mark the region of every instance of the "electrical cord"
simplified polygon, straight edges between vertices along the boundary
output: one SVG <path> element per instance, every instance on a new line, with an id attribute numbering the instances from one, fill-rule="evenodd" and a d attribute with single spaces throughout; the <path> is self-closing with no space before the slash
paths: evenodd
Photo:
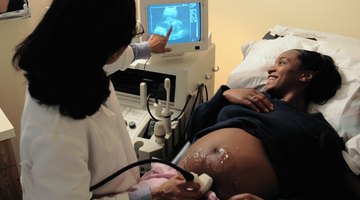
<path id="1" fill-rule="evenodd" d="M 196 96 L 196 98 L 193 104 L 192 111 L 191 109 L 190 115 L 192 115 L 192 114 L 197 102 L 197 100 L 202 90 L 201 90 L 203 86 L 205 89 L 206 95 L 206 99 L 208 102 L 208 93 L 206 85 L 202 83 L 202 84 L 199 85 L 198 90 Z M 190 118 L 189 117 L 187 124 L 186 122 L 185 132 L 185 136 L 189 131 L 189 121 L 192 119 Z M 201 103 L 203 102 L 198 102 Z"/>
<path id="2" fill-rule="evenodd" d="M 151 112 L 149 105 L 150 101 L 150 97 L 152 93 L 150 93 L 147 97 L 147 105 L 146 103 L 147 110 L 149 114 L 154 121 L 158 122 L 159 120 L 154 117 Z M 158 101 L 155 95 L 155 102 L 158 103 Z"/>
<path id="3" fill-rule="evenodd" d="M 146 66 L 151 57 L 151 54 L 147 59 L 144 64 L 143 69 L 144 71 L 146 68 Z"/>
<path id="4" fill-rule="evenodd" d="M 183 108 L 178 116 L 171 120 L 172 122 L 178 120 L 179 118 L 184 112 L 191 98 L 191 95 L 189 95 L 188 94 L 187 99 Z M 152 115 L 149 105 L 150 101 L 151 94 L 153 93 L 150 93 L 147 97 L 147 106 L 146 104 L 147 110 L 150 116 L 153 120 L 157 122 L 157 121 L 161 121 L 157 119 Z M 155 102 L 158 103 L 157 97 L 156 99 L 155 97 Z"/>
<path id="5" fill-rule="evenodd" d="M 193 113 L 193 111 L 196 105 L 196 103 L 200 95 L 202 87 L 204 87 L 204 84 L 203 83 L 199 85 L 197 94 L 196 95 L 194 103 L 190 113 Z"/>
<path id="6" fill-rule="evenodd" d="M 183 175 L 187 182 L 188 181 L 193 181 L 194 179 L 194 175 L 187 171 L 170 162 L 158 159 L 144 159 L 146 160 L 141 160 L 133 163 L 126 166 L 109 176 L 98 183 L 90 187 L 90 191 L 92 191 L 102 186 L 108 182 L 115 178 L 126 171 L 136 166 L 137 166 L 148 163 L 156 162 L 165 164 L 175 169 Z"/>
<path id="7" fill-rule="evenodd" d="M 172 120 L 170 121 L 174 121 L 179 119 L 179 118 L 184 112 L 187 106 L 187 105 L 189 102 L 191 98 L 191 95 L 189 95 L 188 94 L 187 99 L 184 106 L 179 115 Z"/>
<path id="8" fill-rule="evenodd" d="M 198 89 L 202 91 L 200 91 L 201 93 L 199 100 L 199 103 L 204 103 L 206 101 L 208 101 L 208 93 L 207 86 L 204 84 L 202 84 L 200 89 Z M 203 90 L 205 90 L 205 99 L 207 100 L 204 101 L 204 97 Z"/>
<path id="9" fill-rule="evenodd" d="M 196 103 L 199 97 L 201 92 L 202 92 L 202 88 L 206 89 L 205 90 L 206 96 L 206 101 L 208 101 L 208 90 L 206 85 L 202 83 L 198 86 L 197 91 L 198 89 L 196 96 L 190 115 L 192 113 L 196 105 Z M 171 122 L 178 120 L 181 115 L 185 112 L 185 110 L 189 103 L 192 96 L 189 94 L 187 97 L 187 99 L 184 106 L 179 115 L 171 120 Z M 150 93 L 147 97 L 147 103 L 146 107 L 149 114 L 152 119 L 157 122 L 161 120 L 155 118 L 152 114 L 149 106 L 150 100 L 150 98 L 153 93 Z M 158 100 L 155 94 L 155 102 L 158 103 Z M 200 103 L 203 103 L 203 99 L 201 98 L 202 99 Z"/>
<path id="10" fill-rule="evenodd" d="M 206 85 L 204 85 L 205 90 L 206 94 L 206 101 L 208 101 L 208 89 Z"/>
<path id="11" fill-rule="evenodd" d="M 188 95 L 187 98 L 186 102 L 180 114 L 171 121 L 173 121 L 177 120 L 183 113 L 185 110 L 191 98 L 191 95 Z M 198 89 L 197 95 L 198 97 L 198 94 L 202 91 L 200 91 L 202 86 L 203 88 L 204 86 L 206 93 L 206 101 L 208 101 L 208 91 L 206 85 L 202 83 L 202 84 L 199 85 L 197 89 Z M 193 108 L 196 104 L 197 99 L 195 99 L 193 106 Z"/>

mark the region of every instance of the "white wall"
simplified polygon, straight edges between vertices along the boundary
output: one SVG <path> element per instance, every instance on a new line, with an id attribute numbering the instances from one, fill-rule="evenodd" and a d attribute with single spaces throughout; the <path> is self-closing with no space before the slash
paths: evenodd
<path id="1" fill-rule="evenodd" d="M 225 84 L 228 76 L 232 69 L 240 63 L 243 59 L 240 47 L 248 41 L 260 39 L 271 26 L 280 25 L 327 32 L 360 38 L 360 27 L 358 24 L 360 20 L 360 0 L 301 0 L 297 1 L 291 0 L 274 0 L 270 1 L 258 0 L 209 0 L 209 29 L 212 33 L 213 42 L 216 44 L 216 64 L 221 70 L 216 74 L 215 85 L 215 89 L 221 84 Z"/>
<path id="2" fill-rule="evenodd" d="M 12 141 L 17 162 L 19 163 L 19 146 L 20 124 L 20 119 L 24 101 L 25 83 L 25 79 L 22 74 L 13 68 L 11 61 L 15 46 L 27 35 L 31 32 L 39 20 L 46 10 L 46 8 L 49 4 L 50 0 L 29 0 L 31 12 L 31 17 L 23 19 L 16 19 L 0 20 L 0 107 L 14 127 L 16 136 Z"/>
<path id="3" fill-rule="evenodd" d="M 212 39 L 216 46 L 216 65 L 220 67 L 220 71 L 216 73 L 215 86 L 216 90 L 220 84 L 225 84 L 228 76 L 232 69 L 242 61 L 242 55 L 240 47 L 248 41 L 260 39 L 269 28 L 275 25 L 281 25 L 335 33 L 360 38 L 360 26 L 357 25 L 360 20 L 360 1 L 356 0 L 303 0 L 299 1 L 283 0 L 263 1 L 265 0 L 209 0 L 209 29 L 212 33 Z M 17 160 L 19 160 L 18 154 L 19 150 L 20 119 L 23 106 L 24 96 L 24 88 L 25 80 L 22 75 L 14 70 L 11 63 L 11 59 L 15 45 L 21 41 L 26 35 L 30 33 L 46 10 L 46 8 L 52 0 L 29 0 L 32 16 L 26 19 L 19 19 L 0 21 L 0 106 L 11 122 L 15 129 L 17 136 L 13 141 Z"/>

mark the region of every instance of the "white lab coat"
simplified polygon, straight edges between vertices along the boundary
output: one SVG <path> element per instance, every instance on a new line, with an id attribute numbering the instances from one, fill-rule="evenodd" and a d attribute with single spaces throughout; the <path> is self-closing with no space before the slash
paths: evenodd
<path id="1" fill-rule="evenodd" d="M 133 62 L 134 58 L 134 54 L 132 49 L 129 45 L 127 48 L 119 58 L 114 63 L 108 64 L 104 66 L 104 70 L 109 74 L 111 74 L 119 70 L 124 70 L 129 67 L 132 62 Z"/>
<path id="2" fill-rule="evenodd" d="M 90 199 L 93 194 L 89 191 L 89 187 L 97 183 L 126 165 L 137 161 L 136 155 L 125 125 L 124 119 L 112 84 L 110 84 L 111 94 L 105 104 L 93 115 L 81 120 L 75 120 L 61 116 L 58 109 L 37 104 L 27 92 L 21 125 L 21 146 L 20 150 L 21 158 L 21 179 L 23 190 L 23 200 L 81 200 Z M 139 178 L 139 170 L 135 167 L 94 191 L 95 195 L 114 193 L 122 193 L 110 198 L 103 199 L 127 199 L 128 195 L 125 191 L 138 182 Z M 125 63 L 122 56 L 118 63 Z"/>

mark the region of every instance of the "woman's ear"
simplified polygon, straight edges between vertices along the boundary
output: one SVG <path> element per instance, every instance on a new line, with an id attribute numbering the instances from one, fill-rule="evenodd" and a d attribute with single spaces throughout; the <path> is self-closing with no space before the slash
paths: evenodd
<path id="1" fill-rule="evenodd" d="M 304 71 L 302 74 L 301 72 L 300 81 L 303 82 L 308 82 L 312 80 L 315 76 L 315 73 L 317 72 L 313 71 L 308 70 Z"/>

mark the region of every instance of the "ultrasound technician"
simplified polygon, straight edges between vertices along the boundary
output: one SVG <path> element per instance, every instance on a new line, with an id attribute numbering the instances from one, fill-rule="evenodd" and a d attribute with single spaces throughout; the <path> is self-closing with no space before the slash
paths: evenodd
<path id="1" fill-rule="evenodd" d="M 53 0 L 48 11 L 33 32 L 22 42 L 17 46 L 13 59 L 13 63 L 16 69 L 23 71 L 27 81 L 27 90 L 21 125 L 21 143 L 20 147 L 21 161 L 21 181 L 23 192 L 23 199 L 46 200 L 74 199 L 78 200 L 93 199 L 194 199 L 200 198 L 199 184 L 190 181 L 186 182 L 182 175 L 178 175 L 156 188 L 151 190 L 145 187 L 135 191 L 131 187 L 139 181 L 140 176 L 138 168 L 133 168 L 92 192 L 89 188 L 111 174 L 137 160 L 114 89 L 104 69 L 104 65 L 122 61 L 118 60 L 137 33 L 136 31 L 135 4 L 133 0 L 76 0 Z M 110 69 L 114 70 L 114 66 L 106 66 Z M 192 188 L 191 192 L 185 188 Z M 130 57 L 124 57 L 131 61 Z"/>

